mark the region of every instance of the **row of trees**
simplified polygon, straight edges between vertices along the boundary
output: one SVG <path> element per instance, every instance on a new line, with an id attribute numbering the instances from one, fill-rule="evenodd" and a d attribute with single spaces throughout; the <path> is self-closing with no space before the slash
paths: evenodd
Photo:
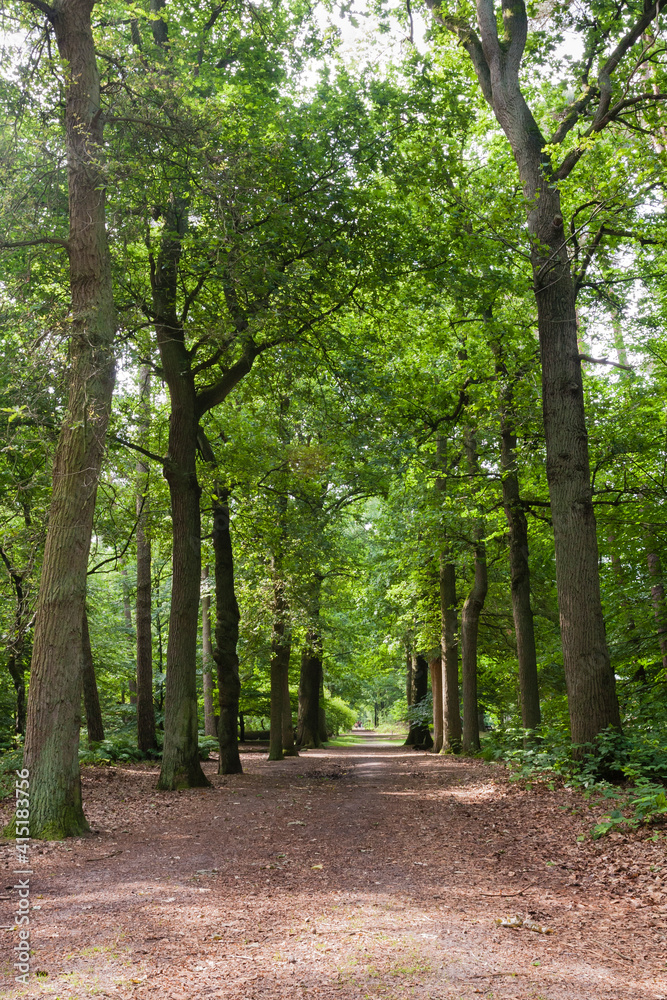
<path id="1" fill-rule="evenodd" d="M 262 607 L 270 613 L 271 757 L 292 751 L 289 669 L 295 608 L 303 625 L 299 742 L 319 742 L 325 629 L 341 668 L 337 694 L 350 693 L 355 663 L 410 658 L 410 701 L 421 701 L 429 658 L 433 680 L 436 748 L 477 748 L 480 656 L 518 661 L 518 705 L 528 730 L 540 722 L 538 667 L 563 666 L 573 742 L 581 745 L 621 719 L 603 612 L 596 513 L 602 511 L 615 597 L 606 603 L 607 622 L 631 615 L 637 641 L 624 661 L 643 682 L 654 641 L 626 592 L 647 587 L 637 546 L 645 547 L 660 640 L 665 632 L 659 541 L 663 417 L 656 403 L 660 356 L 641 374 L 627 362 L 624 335 L 660 326 L 662 302 L 662 50 L 657 39 L 661 6 L 555 11 L 529 35 L 525 5 L 479 0 L 476 15 L 429 4 L 434 26 L 427 54 L 408 44 L 389 70 L 337 61 L 335 30 L 322 30 L 308 5 L 167 7 L 159 0 L 125 11 L 86 0 L 20 0 L 6 6 L 8 72 L 2 97 L 14 126 L 2 152 L 12 181 L 3 191 L 3 301 L 8 355 L 25 367 L 5 374 L 7 518 L 14 550 L 2 545 L 15 607 L 6 651 L 20 718 L 23 665 L 32 644 L 25 756 L 31 775 L 33 836 L 64 836 L 85 829 L 78 768 L 79 705 L 87 662 L 85 611 L 91 545 L 136 559 L 136 695 L 140 747 L 154 748 L 151 544 L 170 522 L 170 588 L 160 789 L 206 785 L 198 754 L 197 658 L 203 538 L 210 537 L 215 581 L 213 656 L 217 665 L 220 770 L 238 771 L 239 621 L 234 558 L 249 575 L 259 553 Z M 601 317 L 614 331 L 619 370 L 590 378 L 587 413 L 581 362 L 595 364 L 585 339 L 605 338 Z M 234 552 L 229 517 L 253 528 Z M 569 59 L 558 46 L 575 33 L 582 52 Z M 602 420 L 608 410 L 633 415 L 634 437 L 624 419 Z M 463 720 L 459 710 L 458 644 L 462 648 Z M 377 10 L 375 25 L 390 30 L 394 20 Z M 630 531 L 627 508 L 640 511 Z"/>

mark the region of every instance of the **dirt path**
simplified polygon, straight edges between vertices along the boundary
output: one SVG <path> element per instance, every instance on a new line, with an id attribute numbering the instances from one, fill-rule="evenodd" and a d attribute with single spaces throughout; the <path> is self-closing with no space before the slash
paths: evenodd
<path id="1" fill-rule="evenodd" d="M 667 997 L 667 909 L 665 839 L 576 843 L 576 836 L 592 824 L 581 799 L 566 790 L 518 789 L 498 766 L 434 756 L 368 740 L 365 745 L 316 751 L 273 764 L 262 754 L 244 754 L 245 775 L 217 778 L 213 762 L 204 765 L 215 786 L 212 791 L 154 793 L 155 768 L 87 769 L 84 774 L 85 809 L 97 836 L 73 842 L 32 846 L 32 977 L 15 995 L 80 1000 L 91 996 L 140 1000 L 273 1000 L 304 997 L 392 1000 L 456 1000 L 479 997 L 525 1000 L 658 1000 Z M 11 927 L 1 931 L 3 996 L 14 996 L 11 950 L 18 938 Z M 550 934 L 498 927 L 496 919 L 517 914 L 552 930 Z M 0 924 L 11 924 L 16 906 L 15 891 L 1 888 Z M 4 843 L 1 854 L 6 886 L 13 886 L 14 844 Z"/>

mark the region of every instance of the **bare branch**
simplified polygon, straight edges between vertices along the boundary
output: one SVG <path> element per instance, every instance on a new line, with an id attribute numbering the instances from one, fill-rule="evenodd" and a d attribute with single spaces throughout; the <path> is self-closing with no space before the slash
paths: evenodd
<path id="1" fill-rule="evenodd" d="M 15 249 L 40 245 L 54 245 L 64 249 L 68 252 L 70 251 L 70 242 L 64 239 L 53 237 L 43 237 L 30 240 L 10 242 L 6 241 L 0 241 L 0 249 Z"/>
<path id="2" fill-rule="evenodd" d="M 645 2 L 645 11 L 621 40 L 600 70 L 598 77 L 600 92 L 600 102 L 593 127 L 602 125 L 611 105 L 612 91 L 611 77 L 623 58 L 667 4 L 667 0 L 657 0 L 653 3 Z"/>
<path id="3" fill-rule="evenodd" d="M 50 21 L 53 21 L 57 15 L 57 10 L 42 0 L 21 0 L 26 4 L 40 11 L 47 16 Z"/>
<path id="4" fill-rule="evenodd" d="M 632 372 L 635 369 L 631 366 L 608 360 L 606 356 L 602 358 L 597 359 L 585 354 L 578 354 L 578 360 L 596 364 L 601 364 L 615 367 L 624 370 Z"/>
<path id="5" fill-rule="evenodd" d="M 516 74 L 519 70 L 527 38 L 528 20 L 524 0 L 502 0 L 502 14 L 506 40 L 509 44 L 506 50 L 507 66 Z"/>
<path id="6" fill-rule="evenodd" d="M 449 16 L 440 12 L 439 0 L 426 0 L 427 5 L 431 11 L 435 21 L 456 35 L 460 43 L 466 50 L 471 59 L 483 95 L 488 104 L 492 106 L 492 92 L 489 66 L 480 40 L 477 34 L 471 26 L 461 19 Z"/>

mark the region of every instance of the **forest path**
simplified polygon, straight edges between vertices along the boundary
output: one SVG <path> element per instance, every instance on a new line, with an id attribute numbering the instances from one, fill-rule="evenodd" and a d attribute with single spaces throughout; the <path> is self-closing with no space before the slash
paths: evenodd
<path id="1" fill-rule="evenodd" d="M 592 818 L 581 798 L 568 790 L 520 789 L 500 766 L 419 752 L 367 738 L 361 744 L 313 751 L 273 764 L 258 752 L 243 754 L 244 775 L 218 778 L 213 761 L 204 765 L 214 789 L 155 793 L 156 767 L 138 766 L 84 769 L 84 804 L 95 836 L 60 844 L 33 844 L 31 877 L 33 973 L 29 987 L 14 988 L 11 966 L 16 930 L 2 929 L 2 995 L 82 1000 L 91 996 L 129 1000 L 292 1000 L 296 997 L 353 1000 L 461 1000 L 480 996 L 505 1000 L 656 1000 L 667 998 L 665 862 L 664 842 L 633 838 L 577 843 L 577 834 L 591 827 Z M 550 927 L 552 934 L 498 927 L 496 918 L 518 914 Z M 14 845 L 5 841 L 1 854 L 7 887 L 13 885 Z M 0 923 L 9 925 L 16 906 L 15 893 L 4 890 Z"/>

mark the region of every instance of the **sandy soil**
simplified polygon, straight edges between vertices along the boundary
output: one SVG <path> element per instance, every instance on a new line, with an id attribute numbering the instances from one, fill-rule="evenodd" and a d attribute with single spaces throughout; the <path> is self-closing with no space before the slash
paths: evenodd
<path id="1" fill-rule="evenodd" d="M 0 983 L 4 996 L 152 1000 L 273 1000 L 305 997 L 392 1000 L 458 1000 L 480 996 L 505 1000 L 667 1000 L 667 838 L 653 833 L 578 843 L 577 836 L 592 826 L 587 802 L 571 791 L 534 786 L 529 792 L 508 781 L 503 767 L 416 752 L 370 739 L 363 745 L 317 751 L 273 764 L 261 753 L 243 754 L 244 775 L 216 777 L 214 761 L 204 765 L 215 788 L 174 793 L 155 793 L 156 767 L 87 768 L 83 776 L 85 807 L 95 835 L 66 843 L 34 844 L 31 851 L 32 973 L 28 987 L 13 984 L 12 949 L 17 942 L 14 844 L 5 841 L 0 851 L 4 880 L 0 886 Z M 499 927 L 497 919 L 517 915 L 545 930 Z"/>

